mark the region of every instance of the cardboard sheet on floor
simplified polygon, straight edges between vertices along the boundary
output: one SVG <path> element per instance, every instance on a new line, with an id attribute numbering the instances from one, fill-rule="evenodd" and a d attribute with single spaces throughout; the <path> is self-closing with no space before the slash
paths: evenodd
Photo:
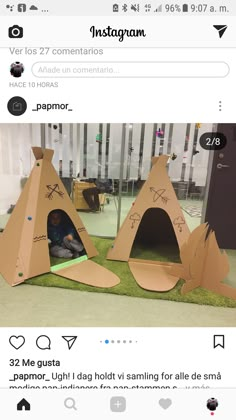
<path id="1" fill-rule="evenodd" d="M 53 270 L 54 273 L 62 277 L 88 285 L 96 287 L 107 288 L 113 287 L 120 283 L 119 279 L 114 273 L 94 262 L 90 260 L 87 260 L 80 262 L 64 267 L 60 269 L 58 265 L 58 270 Z"/>
<path id="2" fill-rule="evenodd" d="M 129 267 L 135 279 L 139 286 L 146 290 L 163 292 L 168 291 L 174 288 L 178 281 L 179 277 L 170 274 L 173 264 L 174 263 L 162 262 L 158 262 L 145 260 L 131 259 L 128 262 Z"/>

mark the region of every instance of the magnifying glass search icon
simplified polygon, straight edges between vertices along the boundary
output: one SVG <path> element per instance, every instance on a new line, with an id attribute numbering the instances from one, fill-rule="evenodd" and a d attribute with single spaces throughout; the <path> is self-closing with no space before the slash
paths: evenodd
<path id="1" fill-rule="evenodd" d="M 71 409 L 77 410 L 76 405 L 75 399 L 68 397 L 70 398 L 66 398 L 64 401 L 64 404 L 66 408 Z"/>

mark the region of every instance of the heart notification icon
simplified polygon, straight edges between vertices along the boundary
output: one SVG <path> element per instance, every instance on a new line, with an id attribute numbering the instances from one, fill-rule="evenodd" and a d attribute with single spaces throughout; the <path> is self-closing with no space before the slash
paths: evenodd
<path id="1" fill-rule="evenodd" d="M 159 400 L 159 404 L 162 408 L 166 410 L 167 409 L 172 405 L 172 403 L 171 399 L 168 398 L 166 399 L 163 398 Z"/>

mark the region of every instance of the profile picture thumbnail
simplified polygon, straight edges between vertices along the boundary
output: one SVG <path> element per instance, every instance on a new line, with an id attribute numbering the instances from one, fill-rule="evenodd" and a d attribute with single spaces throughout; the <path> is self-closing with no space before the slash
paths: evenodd
<path id="1" fill-rule="evenodd" d="M 24 65 L 21 63 L 17 61 L 13 63 L 12 63 L 10 67 L 10 73 L 13 77 L 17 77 L 17 78 L 21 77 L 22 73 L 23 75 L 24 69 Z"/>
<path id="2" fill-rule="evenodd" d="M 218 406 L 218 400 L 215 398 L 211 398 L 207 400 L 207 408 L 211 411 L 215 411 Z"/>

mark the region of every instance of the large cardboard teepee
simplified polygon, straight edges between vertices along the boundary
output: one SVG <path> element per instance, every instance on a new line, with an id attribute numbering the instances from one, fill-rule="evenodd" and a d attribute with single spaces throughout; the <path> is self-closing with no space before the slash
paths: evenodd
<path id="1" fill-rule="evenodd" d="M 229 263 L 227 254 L 219 249 L 214 232 L 210 230 L 209 225 L 206 223 L 199 226 L 190 234 L 181 209 L 166 170 L 167 161 L 169 157 L 164 155 L 153 159 L 153 166 L 148 178 L 138 196 L 134 204 L 126 218 L 118 234 L 113 247 L 109 250 L 107 258 L 115 260 L 128 261 L 129 266 L 135 279 L 140 286 L 145 289 L 155 291 L 167 291 L 171 289 L 175 286 L 179 279 L 186 280 L 180 292 L 184 294 L 198 287 L 201 287 L 230 298 L 236 299 L 236 289 L 223 282 L 229 271 Z M 131 250 L 143 218 L 148 211 L 154 208 L 158 208 L 164 211 L 168 215 L 173 227 L 179 247 L 181 263 L 161 262 L 130 258 Z M 156 220 L 150 219 L 150 224 L 149 234 L 151 238 L 154 225 L 160 223 L 164 220 L 161 213 L 153 213 L 157 215 Z M 162 235 L 165 235 L 165 225 L 161 231 Z"/>
<path id="2" fill-rule="evenodd" d="M 58 209 L 64 211 L 71 220 L 84 246 L 87 256 L 82 262 L 75 260 L 66 266 L 64 264 L 56 270 L 56 274 L 86 284 L 99 287 L 111 287 L 119 283 L 119 278 L 110 271 L 86 259 L 98 255 L 97 251 L 92 242 L 62 183 L 51 162 L 54 151 L 49 149 L 44 150 L 38 146 L 32 148 L 36 161 L 29 178 L 11 216 L 4 231 L 0 236 L 0 272 L 8 283 L 12 286 L 19 284 L 32 277 L 51 271 L 48 243 L 47 225 L 48 215 L 51 211 Z"/>
<path id="3" fill-rule="evenodd" d="M 153 158 L 153 165 L 148 178 L 143 186 L 120 229 L 116 238 L 113 246 L 108 253 L 107 258 L 113 260 L 128 261 L 131 270 L 138 284 L 142 287 L 148 290 L 159 291 L 166 291 L 172 289 L 180 278 L 171 274 L 172 263 L 165 262 L 149 261 L 141 259 L 134 259 L 130 258 L 132 247 L 143 218 L 150 215 L 149 227 L 150 231 L 150 236 L 152 236 L 152 227 L 155 224 L 162 224 L 163 221 L 169 218 L 168 222 L 169 226 L 168 231 L 160 226 L 160 233 L 163 240 L 172 228 L 178 244 L 179 250 L 188 239 L 190 233 L 166 169 L 167 162 L 169 158 L 166 154 L 158 157 Z M 150 211 L 150 209 L 160 209 L 159 213 Z"/>

